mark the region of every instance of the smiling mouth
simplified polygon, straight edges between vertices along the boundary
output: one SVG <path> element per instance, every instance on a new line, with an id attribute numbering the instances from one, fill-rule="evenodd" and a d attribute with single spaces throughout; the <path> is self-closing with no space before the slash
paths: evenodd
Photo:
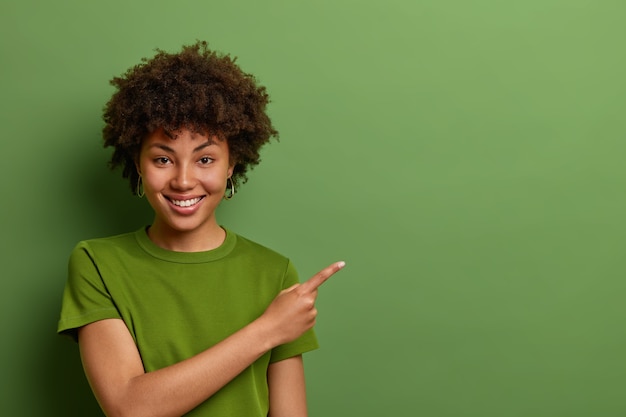
<path id="1" fill-rule="evenodd" d="M 169 201 L 173 204 L 179 207 L 189 207 L 194 205 L 201 201 L 204 197 L 199 197 L 195 198 L 186 200 L 176 200 L 168 198 Z"/>

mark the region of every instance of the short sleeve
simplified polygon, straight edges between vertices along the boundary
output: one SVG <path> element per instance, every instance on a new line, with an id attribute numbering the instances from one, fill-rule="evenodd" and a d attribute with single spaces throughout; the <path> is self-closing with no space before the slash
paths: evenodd
<path id="1" fill-rule="evenodd" d="M 57 330 L 58 334 L 66 334 L 77 340 L 77 329 L 87 324 L 100 320 L 111 318 L 120 318 L 121 316 L 112 299 L 100 274 L 92 253 L 90 253 L 87 243 L 81 242 L 75 247 L 70 256 L 68 267 L 68 276 L 63 294 L 61 312 Z"/>
<path id="2" fill-rule="evenodd" d="M 289 343 L 278 346 L 271 351 L 270 362 L 273 363 L 319 348 L 318 341 L 314 329 L 310 329 L 297 339 Z M 297 271 L 291 262 L 289 260 L 283 282 L 283 289 L 287 288 L 299 282 Z"/>

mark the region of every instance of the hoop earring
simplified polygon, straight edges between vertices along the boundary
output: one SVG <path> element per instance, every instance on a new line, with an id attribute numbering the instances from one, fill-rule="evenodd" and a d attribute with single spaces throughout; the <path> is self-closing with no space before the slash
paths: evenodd
<path id="1" fill-rule="evenodd" d="M 135 191 L 136 195 L 140 198 L 144 197 L 145 194 L 142 181 L 142 177 L 143 176 L 139 175 Z"/>
<path id="2" fill-rule="evenodd" d="M 230 177 L 228 178 L 227 179 L 227 189 L 225 193 L 224 198 L 226 200 L 231 200 L 235 194 L 235 184 L 234 180 Z M 229 187 L 229 183 L 230 181 L 230 185 Z"/>

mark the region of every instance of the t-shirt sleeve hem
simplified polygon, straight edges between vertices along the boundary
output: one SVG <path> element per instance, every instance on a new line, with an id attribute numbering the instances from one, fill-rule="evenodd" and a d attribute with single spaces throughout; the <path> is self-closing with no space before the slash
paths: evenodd
<path id="1" fill-rule="evenodd" d="M 66 335 L 70 337 L 75 341 L 77 341 L 77 329 L 88 324 L 101 320 L 108 319 L 121 318 L 118 311 L 114 308 L 105 308 L 87 313 L 81 315 L 62 318 L 58 321 L 57 333 L 61 335 Z"/>
<path id="2" fill-rule="evenodd" d="M 270 363 L 274 363 L 277 362 L 315 350 L 319 348 L 319 344 L 316 342 L 312 342 L 314 343 L 302 344 L 298 346 L 294 346 L 288 349 L 280 349 L 280 347 L 273 351 L 270 358 Z"/>

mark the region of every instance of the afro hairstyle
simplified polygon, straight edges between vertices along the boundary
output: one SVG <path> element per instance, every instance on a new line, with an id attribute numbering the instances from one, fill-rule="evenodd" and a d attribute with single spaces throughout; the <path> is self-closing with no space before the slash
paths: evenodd
<path id="1" fill-rule="evenodd" d="M 210 50 L 206 41 L 197 41 L 194 45 L 184 46 L 180 53 L 168 53 L 157 48 L 154 58 L 143 58 L 139 64 L 131 68 L 122 76 L 113 78 L 110 82 L 117 90 L 105 106 L 103 116 L 105 124 L 103 131 L 104 147 L 112 146 L 114 150 L 109 164 L 112 169 L 122 165 L 122 177 L 128 178 L 131 190 L 135 194 L 139 178 L 136 165 L 143 138 L 160 127 L 170 133 L 182 128 L 206 135 L 215 135 L 221 140 L 227 140 L 231 162 L 234 166 L 232 180 L 236 183 L 246 183 L 248 171 L 260 162 L 259 149 L 272 138 L 278 138 L 278 132 L 274 129 L 265 109 L 270 100 L 265 87 L 257 85 L 255 77 L 242 71 L 235 62 L 236 58 Z"/>

